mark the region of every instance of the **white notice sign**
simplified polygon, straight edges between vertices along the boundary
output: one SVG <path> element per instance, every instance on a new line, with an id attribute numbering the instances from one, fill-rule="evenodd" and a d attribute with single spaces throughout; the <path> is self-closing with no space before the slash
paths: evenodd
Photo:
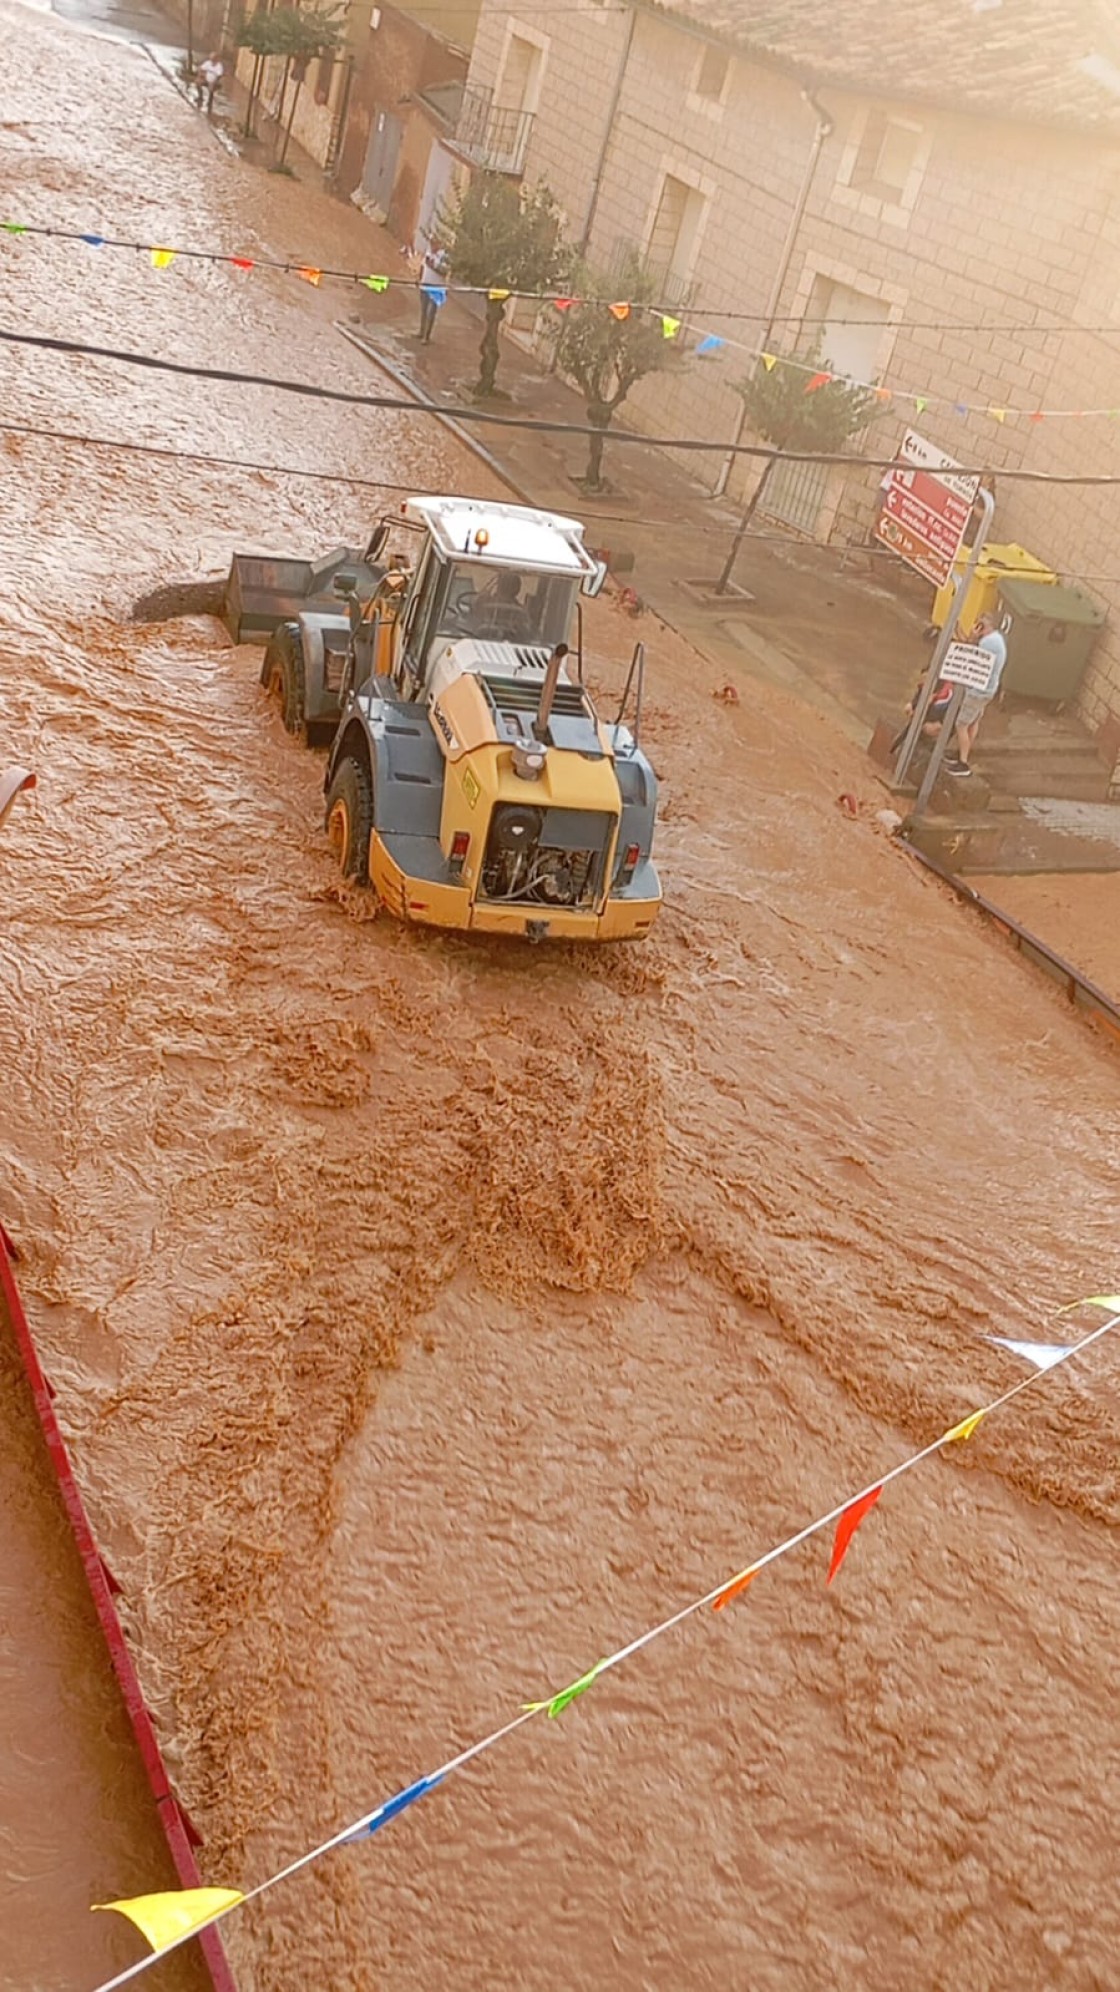
<path id="1" fill-rule="evenodd" d="M 987 693 L 996 661 L 990 652 L 978 646 L 954 641 L 949 646 L 941 671 L 942 679 L 979 693 Z"/>

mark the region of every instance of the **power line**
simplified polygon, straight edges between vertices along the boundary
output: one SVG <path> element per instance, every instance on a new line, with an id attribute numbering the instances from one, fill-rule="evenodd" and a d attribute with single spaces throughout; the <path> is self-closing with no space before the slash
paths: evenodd
<path id="1" fill-rule="evenodd" d="M 293 275 L 312 268 L 319 279 L 354 283 L 368 288 L 370 272 L 319 266 L 312 257 L 278 257 L 177 247 L 69 228 L 7 220 L 0 227 L 15 240 L 27 236 L 82 243 L 96 249 L 107 248 L 148 255 L 155 247 L 164 248 L 178 260 L 223 264 L 248 270 L 259 268 Z M 1074 320 L 1056 320 L 1049 324 L 1029 324 L 1015 320 L 902 320 L 889 328 L 897 334 L 918 331 L 996 333 L 1045 337 L 1071 331 L 1093 336 L 1117 334 L 1117 325 L 1086 325 Z M 442 286 L 449 294 L 486 298 L 491 290 L 501 288 L 508 301 L 602 303 L 606 301 L 552 290 L 523 290 L 449 282 Z M 815 325 L 806 312 L 781 314 L 725 309 L 715 305 L 702 307 L 702 316 L 723 321 L 765 325 Z M 385 289 L 419 289 L 421 277 L 384 275 Z M 867 327 L 878 323 L 859 317 L 828 318 L 830 327 Z M 639 302 L 634 308 L 661 316 L 668 315 L 661 306 Z M 692 307 L 678 307 L 684 324 Z"/>
<path id="2" fill-rule="evenodd" d="M 0 343 L 58 353 L 100 359 L 162 373 L 241 386 L 263 387 L 305 398 L 525 432 L 590 437 L 604 433 L 590 424 L 503 415 L 456 403 L 420 402 L 404 395 L 371 394 L 272 376 L 207 366 L 62 338 L 0 328 Z M 698 437 L 648 437 L 626 429 L 610 430 L 613 445 L 668 449 L 682 452 L 730 454 L 764 462 L 776 461 L 881 470 L 898 468 L 898 457 L 857 456 L 850 453 L 781 450 L 774 447 Z M 1052 473 L 981 464 L 954 466 L 954 476 L 975 477 L 995 476 L 1004 481 L 1060 487 L 1111 487 L 1120 485 L 1120 473 Z"/>

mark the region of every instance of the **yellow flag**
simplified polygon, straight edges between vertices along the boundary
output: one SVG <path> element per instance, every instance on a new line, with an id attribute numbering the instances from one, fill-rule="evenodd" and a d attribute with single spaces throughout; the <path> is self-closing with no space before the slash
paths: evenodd
<path id="1" fill-rule="evenodd" d="M 95 1911 L 111 1910 L 121 1913 L 133 1922 L 156 1952 L 204 1927 L 222 1912 L 242 1902 L 244 1898 L 240 1892 L 218 1888 L 199 1888 L 190 1890 L 154 1894 L 120 1901 L 93 1905 Z"/>
<path id="2" fill-rule="evenodd" d="M 153 247 L 150 252 L 152 267 L 159 269 L 167 268 L 174 262 L 176 252 L 165 248 Z"/>
<path id="3" fill-rule="evenodd" d="M 990 406 L 988 412 L 991 417 L 1001 424 L 1005 423 L 1009 411 L 1005 408 Z"/>
<path id="4" fill-rule="evenodd" d="M 1098 1296 L 1089 1298 L 1078 1304 L 1096 1306 L 1111 1312 L 1120 1312 L 1120 1296 Z"/>
<path id="5" fill-rule="evenodd" d="M 777 363 L 777 356 L 767 352 L 763 352 L 760 356 L 765 369 L 769 372 L 773 371 Z"/>
<path id="6" fill-rule="evenodd" d="M 945 1434 L 941 1443 L 966 1440 L 972 1436 L 985 1414 L 984 1409 L 971 1414 Z"/>
<path id="7" fill-rule="evenodd" d="M 491 288 L 487 293 L 489 301 L 503 301 L 508 300 L 511 294 L 510 290 L 505 288 Z"/>
<path id="8" fill-rule="evenodd" d="M 661 319 L 662 334 L 665 339 L 671 340 L 679 333 L 681 326 L 681 319 L 669 315 L 662 314 Z"/>

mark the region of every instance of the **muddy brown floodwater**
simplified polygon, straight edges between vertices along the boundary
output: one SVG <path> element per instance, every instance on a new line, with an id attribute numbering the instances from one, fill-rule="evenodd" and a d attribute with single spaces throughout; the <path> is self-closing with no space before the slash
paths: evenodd
<path id="1" fill-rule="evenodd" d="M 96 1524 L 125 1587 L 133 1650 L 215 1882 L 251 1882 L 874 1475 L 1017 1376 L 985 1332 L 1045 1333 L 1057 1305 L 1119 1284 L 1120 1066 L 1063 1002 L 837 794 L 875 795 L 865 763 L 817 718 L 765 689 L 729 710 L 707 663 L 652 626 L 649 745 L 663 777 L 664 920 L 647 945 L 617 952 L 503 948 L 398 929 L 339 891 L 321 830 L 321 761 L 296 750 L 260 700 L 255 653 L 232 651 L 209 621 L 131 625 L 131 599 L 156 585 L 221 569 L 236 544 L 316 550 L 368 527 L 377 494 L 81 450 L 12 435 L 4 442 L 2 643 L 6 746 L 41 771 L 36 806 L 4 840 L 3 1209 L 26 1254 L 22 1280 Z M 1102 1987 L 1115 1983 L 1115 1569 L 1119 1355 L 1106 1343 L 884 1499 L 828 1591 L 819 1547 L 781 1566 L 727 1617 L 691 1622 L 553 1722 L 534 1725 L 360 1850 L 349 1849 L 226 1927 L 244 1992 L 544 1988 Z M 220 153 L 143 57 L 2 1 L 5 200 L 21 218 L 368 265 L 368 225 L 306 189 L 256 177 Z M 330 322 L 347 303 L 288 281 L 4 238 L 0 320 L 352 383 L 374 378 Z M 483 473 L 417 417 L 366 414 L 11 352 L 1 358 L 7 418 L 482 492 Z M 588 619 L 597 681 L 617 685 L 635 630 L 604 603 Z M 33 1877 L 18 1895 L 26 1931 L 50 1906 Z M 96 1977 L 78 1948 L 58 1992 Z"/>

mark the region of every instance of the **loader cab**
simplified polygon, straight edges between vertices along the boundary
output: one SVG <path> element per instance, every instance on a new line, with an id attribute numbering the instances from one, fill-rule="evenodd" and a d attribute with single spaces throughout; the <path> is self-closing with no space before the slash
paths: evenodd
<path id="1" fill-rule="evenodd" d="M 399 686 L 418 697 L 426 690 L 433 662 L 452 644 L 465 640 L 513 645 L 548 651 L 571 640 L 579 578 L 512 566 L 496 565 L 471 557 L 448 559 L 429 544 L 416 571 L 404 611 L 398 660 Z"/>
<path id="2" fill-rule="evenodd" d="M 474 645 L 474 659 L 466 668 L 486 671 L 486 646 L 510 646 L 545 657 L 559 644 L 573 642 L 578 593 L 598 594 L 607 569 L 584 545 L 579 521 L 531 508 L 483 500 L 434 497 L 411 499 L 401 507 L 404 520 L 424 536 L 401 615 L 392 676 L 401 695 L 414 699 L 425 696 L 437 660 L 448 656 L 449 647 Z"/>

